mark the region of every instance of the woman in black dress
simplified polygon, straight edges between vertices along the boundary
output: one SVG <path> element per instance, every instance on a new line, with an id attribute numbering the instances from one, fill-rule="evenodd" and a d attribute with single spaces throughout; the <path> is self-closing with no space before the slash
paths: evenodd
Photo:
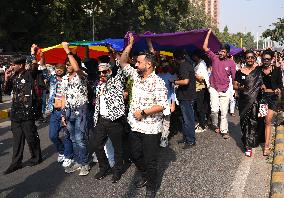
<path id="1" fill-rule="evenodd" d="M 261 95 L 261 88 L 263 83 L 262 81 L 261 68 L 256 66 L 255 61 L 256 61 L 256 57 L 253 51 L 246 51 L 245 55 L 246 65 L 241 69 L 237 71 L 234 83 L 234 89 L 239 92 L 239 109 L 240 121 L 242 136 L 242 141 L 246 150 L 245 155 L 251 158 L 252 152 L 252 148 L 257 147 L 260 142 L 260 137 L 261 135 L 259 130 L 257 129 L 258 125 L 258 119 L 259 99 Z"/>
<path id="2" fill-rule="evenodd" d="M 272 63 L 273 55 L 274 57 L 274 52 L 270 50 L 265 50 L 262 54 L 262 67 L 263 89 L 263 100 L 268 106 L 268 113 L 265 117 L 265 145 L 263 154 L 264 156 L 269 155 L 269 150 L 271 131 L 271 123 L 274 111 L 276 111 L 277 107 L 277 100 L 279 96 L 280 98 L 282 87 L 283 87 L 282 76 L 282 72 L 280 68 L 279 67 L 275 67 Z"/>

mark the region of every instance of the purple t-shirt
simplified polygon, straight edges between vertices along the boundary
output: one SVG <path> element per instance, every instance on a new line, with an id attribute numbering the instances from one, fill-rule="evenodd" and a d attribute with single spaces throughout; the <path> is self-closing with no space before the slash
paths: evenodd
<path id="1" fill-rule="evenodd" d="M 226 59 L 222 60 L 219 59 L 219 56 L 216 55 L 210 50 L 206 52 L 209 58 L 211 59 L 212 63 L 212 70 L 210 78 L 210 85 L 219 92 L 223 92 L 228 90 L 230 81 L 229 76 L 232 76 L 233 81 L 235 79 L 236 69 L 236 65 L 234 61 L 230 59 Z"/>

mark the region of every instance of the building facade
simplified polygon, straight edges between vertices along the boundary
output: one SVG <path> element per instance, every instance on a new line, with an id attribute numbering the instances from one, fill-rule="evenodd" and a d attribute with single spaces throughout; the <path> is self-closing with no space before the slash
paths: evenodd
<path id="1" fill-rule="evenodd" d="M 220 9 L 219 0 L 205 0 L 205 11 L 211 18 L 212 22 L 218 26 L 219 26 L 219 11 Z"/>
<path id="2" fill-rule="evenodd" d="M 219 11 L 220 9 L 219 0 L 190 0 L 190 2 L 198 6 L 200 6 L 204 7 L 206 15 L 207 14 L 211 19 L 213 24 L 214 23 L 218 28 L 219 24 Z"/>

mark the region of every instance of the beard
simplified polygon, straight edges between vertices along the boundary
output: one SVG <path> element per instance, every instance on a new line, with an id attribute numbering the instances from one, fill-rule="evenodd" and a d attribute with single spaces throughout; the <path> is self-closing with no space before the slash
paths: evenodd
<path id="1" fill-rule="evenodd" d="M 146 69 L 140 70 L 142 69 L 137 69 L 137 72 L 140 77 L 143 77 L 145 72 L 146 72 Z"/>

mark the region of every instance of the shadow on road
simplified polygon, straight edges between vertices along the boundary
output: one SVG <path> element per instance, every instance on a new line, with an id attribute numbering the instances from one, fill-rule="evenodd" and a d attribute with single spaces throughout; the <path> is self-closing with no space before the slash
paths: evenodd
<path id="1" fill-rule="evenodd" d="M 174 150 L 169 147 L 165 148 L 162 148 L 160 149 L 158 165 L 158 189 L 160 188 L 163 176 L 165 172 L 170 165 L 170 163 L 176 161 L 176 154 Z M 138 190 L 135 186 L 135 182 L 139 174 L 138 171 L 136 171 L 129 186 L 128 185 L 127 191 L 124 195 L 123 198 L 134 198 L 138 194 Z"/>
<path id="2" fill-rule="evenodd" d="M 13 186 L 1 190 L 0 193 L 12 190 L 12 191 L 8 193 L 6 197 L 8 198 L 25 197 L 35 192 L 39 193 L 39 197 L 52 197 L 53 192 L 54 192 L 59 184 L 64 181 L 65 176 L 66 178 L 66 173 L 59 167 L 57 162 L 54 162 L 47 167 L 47 168 L 40 170 L 33 174 L 27 177 L 23 182 Z"/>

